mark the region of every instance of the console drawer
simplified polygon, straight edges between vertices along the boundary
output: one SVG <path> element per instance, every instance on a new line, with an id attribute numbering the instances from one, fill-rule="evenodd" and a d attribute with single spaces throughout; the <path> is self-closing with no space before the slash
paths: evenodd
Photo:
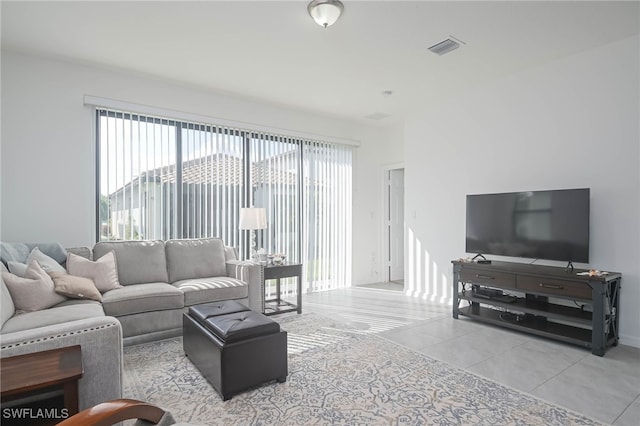
<path id="1" fill-rule="evenodd" d="M 516 283 L 515 274 L 500 272 L 481 270 L 483 269 L 463 268 L 460 272 L 460 280 L 463 282 L 486 285 L 489 286 L 507 288 L 515 288 Z"/>
<path id="2" fill-rule="evenodd" d="M 523 276 L 517 276 L 517 288 L 525 293 L 526 291 L 572 298 L 590 300 L 592 299 L 592 289 L 585 283 L 543 277 Z"/>

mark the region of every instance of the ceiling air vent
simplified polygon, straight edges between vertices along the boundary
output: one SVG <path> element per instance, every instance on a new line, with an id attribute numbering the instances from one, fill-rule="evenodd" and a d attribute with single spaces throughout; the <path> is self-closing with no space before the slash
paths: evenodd
<path id="1" fill-rule="evenodd" d="M 460 47 L 460 42 L 452 38 L 448 38 L 428 48 L 432 52 L 440 56 L 450 52 Z"/>

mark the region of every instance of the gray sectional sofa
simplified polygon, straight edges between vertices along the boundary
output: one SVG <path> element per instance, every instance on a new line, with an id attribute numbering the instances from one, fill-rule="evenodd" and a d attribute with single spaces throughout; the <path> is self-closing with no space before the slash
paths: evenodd
<path id="1" fill-rule="evenodd" d="M 182 314 L 192 305 L 223 300 L 237 300 L 260 312 L 263 308 L 262 269 L 256 264 L 238 261 L 235 249 L 225 246 L 219 238 L 187 240 L 100 242 L 92 246 L 66 249 L 71 253 L 90 259 L 98 259 L 111 251 L 115 254 L 118 278 L 121 287 L 102 293 L 102 302 L 76 299 L 69 299 L 50 308 L 34 312 L 16 313 L 10 293 L 3 280 L 1 292 L 0 358 L 78 344 L 82 346 L 84 374 L 80 382 L 80 410 L 107 400 L 120 398 L 122 390 L 122 345 L 136 344 L 180 335 L 182 331 Z"/>
<path id="2" fill-rule="evenodd" d="M 262 310 L 261 269 L 258 265 L 238 261 L 235 249 L 224 246 L 222 239 L 207 239 L 159 241 L 99 242 L 93 247 L 93 257 L 97 259 L 111 251 L 115 252 L 119 280 L 122 288 L 105 292 L 102 304 L 106 315 L 117 317 L 122 326 L 125 345 L 180 335 L 182 331 L 182 314 L 192 305 L 223 300 L 238 300 L 257 312 Z"/>

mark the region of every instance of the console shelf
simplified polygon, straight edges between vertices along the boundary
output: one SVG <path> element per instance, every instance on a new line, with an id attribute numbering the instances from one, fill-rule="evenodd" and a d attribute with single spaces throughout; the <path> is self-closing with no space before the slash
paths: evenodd
<path id="1" fill-rule="evenodd" d="M 516 297 L 514 302 L 503 302 L 498 299 L 490 299 L 474 297 L 471 290 L 459 292 L 459 298 L 475 303 L 486 304 L 502 308 L 510 312 L 519 312 L 537 315 L 544 315 L 545 317 L 552 318 L 563 321 L 572 322 L 588 327 L 592 324 L 592 313 L 578 308 L 555 304 L 529 302 L 523 297 Z"/>
<path id="2" fill-rule="evenodd" d="M 493 262 L 489 264 L 480 264 L 469 262 L 453 261 L 453 287 L 454 293 L 453 318 L 462 315 L 480 321 L 574 344 L 591 349 L 593 354 L 603 356 L 607 347 L 618 345 L 619 294 L 622 274 L 617 273 L 595 276 L 583 275 L 584 270 L 567 271 L 563 268 L 505 262 Z M 510 296 L 481 297 L 475 292 L 481 288 L 499 289 Z"/>
<path id="3" fill-rule="evenodd" d="M 501 317 L 504 313 L 489 308 L 481 307 L 474 313 L 471 305 L 460 309 L 460 315 L 467 316 L 480 321 L 529 333 L 544 337 L 558 339 L 570 343 L 590 348 L 591 344 L 591 330 L 582 328 L 575 327 L 549 321 L 541 321 L 526 318 L 522 320 L 508 319 Z"/>

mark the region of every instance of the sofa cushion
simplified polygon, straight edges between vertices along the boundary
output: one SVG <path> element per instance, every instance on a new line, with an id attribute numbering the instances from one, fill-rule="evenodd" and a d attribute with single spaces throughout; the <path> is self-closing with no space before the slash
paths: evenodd
<path id="1" fill-rule="evenodd" d="M 69 274 L 92 279 L 96 287 L 100 292 L 104 292 L 121 287 L 118 278 L 118 270 L 115 256 L 113 252 L 109 252 L 96 260 L 92 261 L 72 253 L 68 253 L 67 264 L 67 269 Z"/>
<path id="2" fill-rule="evenodd" d="M 20 331 L 78 320 L 104 316 L 104 312 L 100 303 L 94 301 L 82 300 L 74 300 L 72 301 L 66 301 L 48 309 L 16 315 L 8 320 L 2 328 L 1 333 L 3 334 Z"/>
<path id="3" fill-rule="evenodd" d="M 172 240 L 166 242 L 165 246 L 166 250 L 167 264 L 169 282 L 174 283 L 181 280 L 222 276 L 226 276 L 225 251 L 223 240 L 216 238 L 208 239 Z"/>
<path id="4" fill-rule="evenodd" d="M 0 329 L 3 327 L 7 320 L 13 316 L 15 312 L 15 306 L 12 299 L 11 295 L 5 283 L 4 279 L 0 279 L 0 312 L 1 318 Z M 7 271 L 2 271 L 1 273 Z"/>
<path id="5" fill-rule="evenodd" d="M 225 246 L 225 261 L 236 260 L 238 259 L 238 253 L 236 248 L 235 247 Z"/>
<path id="6" fill-rule="evenodd" d="M 163 283 L 148 283 L 144 284 L 132 284 L 103 294 L 103 305 L 106 315 L 120 316 L 146 312 L 184 308 L 184 297 L 182 292 L 169 284 Z"/>
<path id="7" fill-rule="evenodd" d="M 121 285 L 125 285 L 158 282 L 168 282 L 167 265 L 164 242 L 162 241 L 118 241 L 116 242 L 100 242 L 96 243 L 93 249 L 94 257 L 99 258 L 110 251 L 114 252 L 117 260 L 119 281 Z"/>
<path id="8" fill-rule="evenodd" d="M 226 277 L 212 277 L 205 278 L 182 280 L 172 284 L 184 293 L 185 306 L 190 306 L 203 303 L 234 299 L 239 299 L 248 297 L 248 285 L 243 281 L 234 278 Z"/>
<path id="9" fill-rule="evenodd" d="M 3 272 L 2 277 L 6 284 L 16 309 L 20 311 L 36 311 L 48 308 L 66 300 L 66 297 L 58 294 L 54 291 L 54 285 L 52 280 L 46 272 L 42 268 L 35 259 L 29 264 L 24 277 L 20 277 L 11 273 Z"/>

